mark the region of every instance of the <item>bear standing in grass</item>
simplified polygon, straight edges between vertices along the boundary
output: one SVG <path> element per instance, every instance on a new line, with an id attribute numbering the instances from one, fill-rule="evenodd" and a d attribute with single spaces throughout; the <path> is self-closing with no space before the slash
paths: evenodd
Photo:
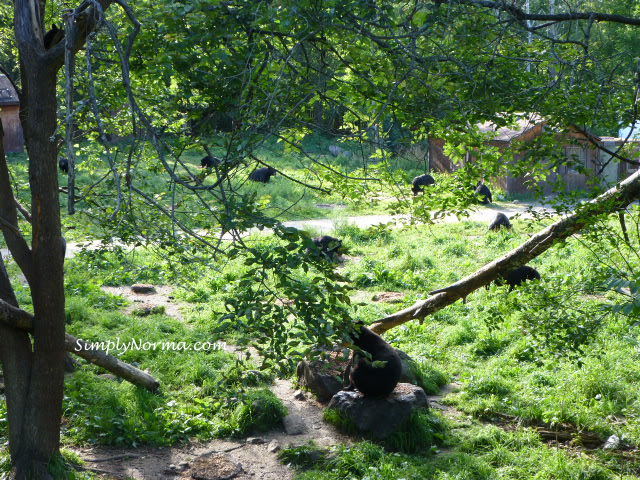
<path id="1" fill-rule="evenodd" d="M 504 213 L 498 212 L 493 222 L 489 226 L 489 230 L 494 231 L 498 231 L 503 227 L 509 230 L 512 226 L 508 217 Z"/>
<path id="2" fill-rule="evenodd" d="M 263 183 L 269 183 L 271 176 L 275 176 L 277 171 L 271 167 L 263 167 L 255 170 L 250 174 L 248 178 L 253 181 Z"/>
<path id="3" fill-rule="evenodd" d="M 435 180 L 431 175 L 427 174 L 423 174 L 414 178 L 412 182 L 412 191 L 414 196 L 423 191 L 423 186 L 429 186 L 435 184 Z"/>
<path id="4" fill-rule="evenodd" d="M 207 156 L 203 157 L 200 162 L 201 168 L 212 168 L 215 166 L 219 166 L 221 163 L 221 159 L 207 155 Z"/>
<path id="5" fill-rule="evenodd" d="M 507 272 L 500 278 L 496 280 L 496 284 L 500 286 L 504 284 L 505 281 L 509 288 L 509 293 L 517 286 L 519 286 L 526 281 L 533 280 L 540 280 L 541 278 L 540 274 L 535 268 L 525 265 Z"/>
<path id="6" fill-rule="evenodd" d="M 330 236 L 324 235 L 325 236 L 316 237 L 312 239 L 313 242 L 323 256 L 325 256 L 328 260 L 332 260 L 337 259 L 338 256 L 342 247 L 342 240 Z"/>
<path id="7" fill-rule="evenodd" d="M 370 354 L 370 359 L 362 353 L 354 350 L 349 376 L 350 384 L 346 389 L 351 390 L 356 389 L 366 396 L 384 396 L 390 394 L 395 388 L 401 376 L 402 370 L 401 360 L 395 349 L 374 332 L 367 328 L 361 323 L 357 323 L 352 336 L 354 345 L 364 352 Z"/>

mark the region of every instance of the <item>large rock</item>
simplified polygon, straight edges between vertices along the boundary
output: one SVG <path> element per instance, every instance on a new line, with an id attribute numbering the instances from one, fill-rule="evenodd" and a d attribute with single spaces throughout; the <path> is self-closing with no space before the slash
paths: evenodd
<path id="1" fill-rule="evenodd" d="M 341 147 L 337 145 L 329 145 L 328 149 L 332 156 L 336 157 L 340 156 L 351 157 L 352 152 Z"/>
<path id="2" fill-rule="evenodd" d="M 306 432 L 306 427 L 304 419 L 302 416 L 294 414 L 289 414 L 283 418 L 283 423 L 285 431 L 288 435 L 298 435 L 302 434 Z"/>
<path id="3" fill-rule="evenodd" d="M 298 382 L 300 386 L 305 388 L 315 395 L 318 400 L 322 402 L 327 402 L 346 385 L 349 383 L 349 362 L 344 360 L 341 352 L 331 352 L 329 359 L 326 361 L 318 361 L 310 362 L 302 361 L 298 364 L 297 371 Z M 400 357 L 402 364 L 402 372 L 399 383 L 409 383 L 415 385 L 419 384 L 418 378 L 414 372 L 414 361 L 403 351 L 396 349 Z"/>
<path id="4" fill-rule="evenodd" d="M 135 284 L 130 287 L 132 292 L 138 294 L 153 294 L 157 292 L 154 286 L 153 285 L 145 284 Z"/>
<path id="5" fill-rule="evenodd" d="M 345 366 L 342 362 L 316 361 L 310 363 L 303 360 L 298 364 L 297 371 L 298 382 L 301 387 L 304 387 L 314 394 L 321 402 L 329 401 L 335 394 L 343 388 L 342 375 Z"/>
<path id="6" fill-rule="evenodd" d="M 422 388 L 406 383 L 399 383 L 391 394 L 385 397 L 367 397 L 356 391 L 341 391 L 334 395 L 327 407 L 338 411 L 347 419 L 361 432 L 373 438 L 380 439 L 387 437 L 399 429 L 411 416 L 414 411 L 428 407 L 428 400 Z"/>

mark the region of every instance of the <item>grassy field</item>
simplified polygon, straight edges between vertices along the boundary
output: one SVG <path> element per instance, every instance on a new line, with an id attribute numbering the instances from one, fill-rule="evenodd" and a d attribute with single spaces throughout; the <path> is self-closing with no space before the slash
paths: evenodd
<path id="1" fill-rule="evenodd" d="M 230 187 L 241 196 L 255 195 L 254 201 L 264 214 L 282 220 L 321 218 L 339 218 L 352 215 L 380 214 L 393 212 L 422 211 L 423 196 L 414 199 L 411 192 L 411 181 L 415 176 L 425 173 L 427 166 L 423 158 L 408 153 L 399 156 L 387 157 L 385 161 L 372 157 L 373 148 L 355 143 L 339 144 L 349 155 L 332 156 L 327 148 L 336 142 L 311 136 L 304 140 L 305 154 L 291 151 L 276 141 L 266 142 L 256 151 L 256 158 L 274 167 L 283 174 L 274 176 L 267 185 L 247 181 L 248 174 L 259 165 L 254 162 L 241 166 L 230 178 Z M 68 216 L 66 195 L 61 195 L 64 232 L 68 241 L 75 241 L 129 234 L 113 222 L 105 224 L 104 220 L 115 208 L 114 180 L 109 176 L 105 158 L 95 154 L 88 143 L 78 148 L 76 169 L 78 194 L 87 198 L 79 202 L 76 215 Z M 210 218 L 198 199 L 184 189 L 171 184 L 154 151 L 141 149 L 141 160 L 132 168 L 136 186 L 170 210 L 168 201 L 174 197 L 177 207 L 176 212 L 190 228 L 207 228 L 211 226 Z M 25 205 L 29 205 L 26 154 L 9 154 L 8 158 L 16 183 L 18 197 Z M 204 153 L 200 148 L 183 151 L 181 159 L 204 186 L 213 183 L 215 176 L 211 171 L 207 176 L 199 165 Z M 447 190 L 451 188 L 449 176 L 433 173 L 439 185 L 429 190 L 439 192 L 442 198 L 448 198 Z M 219 138 L 211 140 L 212 154 L 224 157 L 225 151 Z M 503 201 L 514 199 L 500 190 L 494 189 L 494 200 Z M 67 177 L 59 171 L 59 183 L 63 188 L 67 186 Z M 215 210 L 219 206 L 216 200 L 206 197 Z M 327 194 L 312 187 L 330 190 Z M 457 204 L 446 204 L 448 208 L 457 208 Z M 150 218 L 149 223 L 157 222 L 158 218 Z M 105 180 L 98 187 L 94 185 L 101 180 Z M 192 180 L 181 174 L 184 180 Z"/>
<path id="2" fill-rule="evenodd" d="M 300 465 L 299 479 L 557 479 L 638 479 L 640 463 L 634 448 L 640 444 L 640 328 L 636 318 L 613 311 L 608 307 L 620 297 L 603 287 L 617 265 L 634 270 L 639 259 L 598 241 L 598 232 L 586 232 L 541 255 L 531 263 L 542 274 L 541 282 L 531 282 L 508 294 L 506 287 L 490 286 L 426 319 L 424 323 L 411 322 L 387 332 L 386 339 L 416 359 L 428 391 L 435 394 L 444 383 L 455 383 L 457 391 L 444 399 L 458 414 L 441 420 L 446 429 L 425 451 L 412 454 L 391 453 L 372 443 L 360 442 L 314 456 L 303 448 L 287 451 L 286 461 Z M 243 436 L 275 427 L 285 412 L 281 403 L 268 389 L 273 373 L 258 371 L 256 363 L 239 363 L 235 356 L 219 351 L 203 353 L 128 351 L 121 358 L 151 372 L 162 382 L 161 395 L 152 395 L 103 374 L 97 367 L 86 364 L 67 378 L 64 406 L 63 443 L 68 446 L 93 443 L 125 446 L 174 444 L 192 439 Z M 240 344 L 249 340 L 242 328 L 221 322 L 226 299 L 239 293 L 237 281 L 248 268 L 240 258 L 211 265 L 185 264 L 152 249 L 114 249 L 83 252 L 66 261 L 67 331 L 86 340 L 143 337 L 147 340 L 218 341 Z M 335 233 L 349 250 L 346 262 L 338 267 L 351 286 L 352 316 L 371 322 L 426 297 L 429 291 L 450 284 L 518 245 L 543 226 L 544 222 L 515 220 L 513 232 L 487 232 L 486 225 L 468 221 L 443 225 L 361 229 L 341 223 Z M 184 322 L 160 313 L 145 318 L 123 313 L 126 299 L 103 292 L 101 285 L 118 286 L 140 282 L 173 285 L 175 298 L 185 304 Z M 632 451 L 589 450 L 578 440 L 562 445 L 545 443 L 535 427 L 593 434 L 604 440 L 615 433 Z M 260 195 L 270 195 L 273 208 L 280 208 L 302 193 L 281 177 L 271 185 L 245 187 L 262 189 Z M 286 214 L 292 218 L 323 216 L 316 203 L 345 202 L 341 197 L 319 197 L 309 192 L 305 200 Z M 71 240 L 85 239 L 95 233 L 82 215 L 65 219 Z M 349 201 L 340 214 L 382 212 L 385 202 L 368 205 Z M 29 290 L 18 282 L 17 267 L 8 263 L 22 307 L 30 308 Z M 294 157 L 282 153 L 276 166 L 302 178 Z M 380 292 L 398 292 L 404 295 L 398 304 L 372 300 Z M 269 249 L 275 240 L 266 234 L 249 237 L 253 245 Z M 15 169 L 25 168 L 19 157 L 11 160 Z M 7 425 L 0 420 L 0 437 L 6 437 Z M 0 419 L 5 417 L 6 404 L 0 399 Z M 6 452 L 0 456 L 0 466 L 7 468 Z M 265 159 L 277 157 L 278 153 L 265 151 Z M 638 250 L 636 237 L 631 249 Z M 408 179 L 413 174 L 398 172 Z"/>

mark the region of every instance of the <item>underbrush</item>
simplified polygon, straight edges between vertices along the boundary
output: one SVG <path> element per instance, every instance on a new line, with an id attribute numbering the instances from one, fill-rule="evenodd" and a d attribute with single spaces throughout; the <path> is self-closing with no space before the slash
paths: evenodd
<path id="1" fill-rule="evenodd" d="M 101 285 L 107 283 L 119 285 L 146 281 L 159 284 L 164 278 L 154 274 L 166 264 L 150 253 L 129 253 L 124 267 L 121 262 L 124 252 L 87 252 L 66 261 L 67 329 L 71 334 L 90 342 L 171 342 L 193 345 L 197 342 L 213 344 L 208 351 L 164 349 L 116 350 L 111 352 L 126 362 L 152 373 L 160 382 L 162 390 L 156 395 L 114 377 L 97 367 L 79 359 L 79 369 L 66 379 L 63 418 L 63 442 L 67 444 L 95 443 L 124 446 L 151 445 L 169 445 L 195 438 L 230 437 L 243 436 L 277 427 L 286 412 L 280 400 L 266 388 L 273 380 L 273 375 L 267 371 L 260 371 L 252 361 L 240 362 L 235 355 L 219 350 L 220 342 L 229 342 L 228 338 L 208 321 L 212 314 L 210 308 L 207 317 L 185 313 L 189 320 L 183 321 L 163 315 L 138 316 L 121 313 L 128 301 L 102 290 Z M 0 437 L 6 438 L 6 404 L 0 400 Z M 29 309 L 29 297 L 25 286 L 15 285 L 22 305 Z M 152 264 L 159 268 L 145 274 L 145 267 Z M 136 266 L 127 271 L 126 265 Z M 15 271 L 15 265 L 8 266 Z"/>
<path id="2" fill-rule="evenodd" d="M 595 458 L 573 454 L 569 451 L 549 448 L 541 442 L 536 434 L 525 430 L 507 432 L 496 427 L 473 424 L 464 424 L 457 427 L 448 436 L 446 449 L 434 455 L 403 454 L 386 452 L 383 447 L 369 442 L 361 442 L 351 446 L 341 445 L 325 450 L 310 445 L 285 449 L 280 455 L 281 461 L 300 469 L 295 480 L 337 480 L 347 478 L 372 480 L 425 479 L 454 480 L 485 480 L 502 479 L 519 480 L 529 478 L 539 480 L 630 480 L 636 477 L 631 471 L 617 471 L 599 464 Z"/>

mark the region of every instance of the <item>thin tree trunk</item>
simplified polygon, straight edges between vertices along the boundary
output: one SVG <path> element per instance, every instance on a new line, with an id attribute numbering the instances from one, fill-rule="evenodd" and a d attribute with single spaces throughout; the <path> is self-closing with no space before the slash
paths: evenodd
<path id="1" fill-rule="evenodd" d="M 74 81 L 75 65 L 75 55 L 72 48 L 72 41 L 70 36 L 65 37 L 65 49 L 66 105 L 66 140 L 68 167 L 67 184 L 68 188 L 67 199 L 68 214 L 71 215 L 75 214 L 75 182 L 76 178 L 75 161 L 75 156 L 73 144 L 73 135 L 75 130 L 73 106 Z M 69 16 L 66 21 L 66 28 L 68 32 L 72 29 L 74 20 L 72 16 Z"/>
<path id="2" fill-rule="evenodd" d="M 59 450 L 59 428 L 61 420 L 64 372 L 63 368 L 65 329 L 65 312 L 61 223 L 58 196 L 57 161 L 57 148 L 53 140 L 56 124 L 56 70 L 46 68 L 38 58 L 23 51 L 21 75 L 24 99 L 22 109 L 26 109 L 27 114 L 23 116 L 23 126 L 29 158 L 29 176 L 32 199 L 32 245 L 33 275 L 31 289 L 34 311 L 33 333 L 34 343 L 33 361 L 24 411 L 19 448 L 14 464 L 17 478 L 46 478 L 46 468 L 50 460 Z"/>
<path id="3" fill-rule="evenodd" d="M 19 55 L 21 80 L 20 115 L 29 161 L 32 237 L 30 250 L 18 227 L 15 203 L 8 178 L 4 153 L 0 157 L 0 227 L 13 257 L 29 282 L 34 310 L 32 336 L 33 348 L 27 333 L 4 325 L 0 326 L 0 353 L 3 364 L 9 416 L 10 441 L 9 446 L 16 479 L 49 479 L 48 464 L 59 451 L 60 423 L 62 410 L 65 340 L 65 310 L 63 265 L 64 261 L 57 175 L 57 146 L 54 139 L 57 119 L 56 75 L 64 63 L 64 42 L 43 47 L 44 13 L 45 1 L 13 0 L 14 32 Z M 92 32 L 101 16 L 97 11 L 107 9 L 113 0 L 99 0 L 84 3 L 74 10 L 72 27 L 65 32 L 75 53 L 85 43 L 87 35 Z M 11 306 L 17 306 L 3 264 L 0 273 L 0 296 Z"/>
<path id="4" fill-rule="evenodd" d="M 432 314 L 490 283 L 503 273 L 523 265 L 544 252 L 557 243 L 567 238 L 596 221 L 599 216 L 618 212 L 640 197 L 640 170 L 616 186 L 586 204 L 582 205 L 573 213 L 564 217 L 535 235 L 517 248 L 481 268 L 477 271 L 452 285 L 432 292 L 432 296 L 410 307 L 381 319 L 370 327 L 376 333 L 381 334 L 392 328 L 412 320 L 422 320 L 427 316 Z"/>
<path id="5" fill-rule="evenodd" d="M 621 210 L 618 214 L 620 224 L 623 237 L 627 245 L 631 246 L 631 243 L 627 228 L 626 223 L 624 210 Z"/>
<path id="6" fill-rule="evenodd" d="M 3 369 L 9 426 L 9 443 L 12 462 L 16 461 L 20 443 L 20 435 L 24 414 L 24 400 L 27 394 L 29 383 L 29 373 L 31 369 L 31 343 L 27 333 L 15 329 L 0 323 L 0 359 Z M 3 200 L 7 195 L 3 182 L 4 178 L 8 179 L 6 167 L 6 159 L 3 144 L 3 129 L 0 121 L 0 203 L 6 208 L 0 208 L 0 215 L 5 221 L 11 218 L 10 212 Z M 0 255 L 0 299 L 15 307 L 19 306 L 9 279 L 2 257 Z M 8 194 L 12 195 L 10 189 Z"/>

